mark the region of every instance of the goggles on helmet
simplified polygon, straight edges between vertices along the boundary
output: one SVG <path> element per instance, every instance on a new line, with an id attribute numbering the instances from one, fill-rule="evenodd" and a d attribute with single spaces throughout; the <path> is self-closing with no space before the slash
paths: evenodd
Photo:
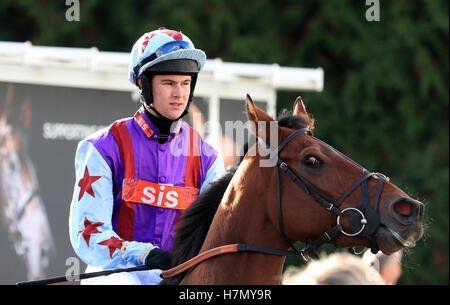
<path id="1" fill-rule="evenodd" d="M 159 47 L 155 52 L 155 58 L 156 58 L 169 53 L 183 49 L 194 49 L 194 46 L 190 43 L 186 41 L 180 41 L 172 41 L 165 44 Z"/>
<path id="2" fill-rule="evenodd" d="M 185 49 L 195 49 L 193 45 L 190 43 L 186 41 L 171 41 L 159 47 L 156 51 L 146 58 L 139 63 L 134 69 L 135 77 L 137 77 L 140 68 L 149 62 L 150 62 L 164 55 L 177 51 Z"/>

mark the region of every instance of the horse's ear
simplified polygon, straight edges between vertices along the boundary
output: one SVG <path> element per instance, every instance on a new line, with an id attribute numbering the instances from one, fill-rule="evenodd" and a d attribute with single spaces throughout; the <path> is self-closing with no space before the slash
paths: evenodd
<path id="1" fill-rule="evenodd" d="M 298 96 L 294 103 L 294 106 L 293 115 L 297 116 L 301 116 L 305 117 L 309 119 L 309 116 L 306 110 L 306 108 L 301 97 L 302 96 Z"/>
<path id="2" fill-rule="evenodd" d="M 252 133 L 259 137 L 269 145 L 277 145 L 279 144 L 274 142 L 278 141 L 278 126 L 271 116 L 270 116 L 260 108 L 254 103 L 248 94 L 246 98 L 246 103 L 247 115 L 249 122 L 249 128 Z"/>
<path id="3" fill-rule="evenodd" d="M 262 121 L 264 121 L 268 122 L 273 121 L 273 118 L 271 117 L 260 108 L 259 107 L 255 105 L 250 96 L 250 95 L 247 94 L 246 99 L 246 103 L 247 115 L 249 120 L 254 122 L 255 123 Z"/>
<path id="4" fill-rule="evenodd" d="M 294 103 L 294 107 L 293 114 L 295 116 L 302 117 L 305 123 L 307 124 L 303 127 L 306 127 L 310 129 L 310 130 L 314 130 L 315 119 L 311 116 L 309 115 L 307 111 L 304 103 L 301 97 L 302 96 L 298 96 Z"/>

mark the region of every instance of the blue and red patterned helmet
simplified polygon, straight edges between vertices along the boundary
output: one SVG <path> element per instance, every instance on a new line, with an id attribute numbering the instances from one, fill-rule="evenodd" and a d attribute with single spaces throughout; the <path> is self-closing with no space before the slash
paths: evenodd
<path id="1" fill-rule="evenodd" d="M 195 48 L 192 42 L 187 36 L 180 32 L 163 28 L 146 33 L 140 37 L 134 45 L 130 54 L 129 71 L 129 81 L 133 84 L 138 86 L 136 77 L 140 77 L 144 71 L 152 71 L 155 73 L 194 74 L 200 72 L 206 60 L 206 54 L 201 50 Z"/>

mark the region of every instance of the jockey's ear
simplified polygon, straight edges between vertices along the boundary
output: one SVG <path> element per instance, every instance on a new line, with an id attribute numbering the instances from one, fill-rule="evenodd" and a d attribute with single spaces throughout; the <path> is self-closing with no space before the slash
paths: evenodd
<path id="1" fill-rule="evenodd" d="M 279 143 L 279 128 L 277 122 L 265 112 L 260 108 L 256 106 L 249 95 L 247 95 L 246 102 L 247 116 L 249 121 L 248 126 L 249 130 L 262 140 L 268 145 L 272 147 L 277 147 Z"/>

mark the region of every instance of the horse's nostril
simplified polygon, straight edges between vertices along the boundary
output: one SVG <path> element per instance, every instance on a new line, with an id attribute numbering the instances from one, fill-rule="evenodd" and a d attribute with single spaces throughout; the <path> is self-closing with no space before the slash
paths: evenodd
<path id="1" fill-rule="evenodd" d="M 411 203 L 403 201 L 400 201 L 396 203 L 395 202 L 394 209 L 398 214 L 405 216 L 407 216 L 411 215 L 412 211 L 412 208 Z"/>
<path id="2" fill-rule="evenodd" d="M 410 224 L 415 221 L 422 221 L 424 207 L 423 203 L 408 197 L 402 197 L 393 203 L 391 207 L 391 211 L 396 218 L 401 222 L 405 224 Z"/>

